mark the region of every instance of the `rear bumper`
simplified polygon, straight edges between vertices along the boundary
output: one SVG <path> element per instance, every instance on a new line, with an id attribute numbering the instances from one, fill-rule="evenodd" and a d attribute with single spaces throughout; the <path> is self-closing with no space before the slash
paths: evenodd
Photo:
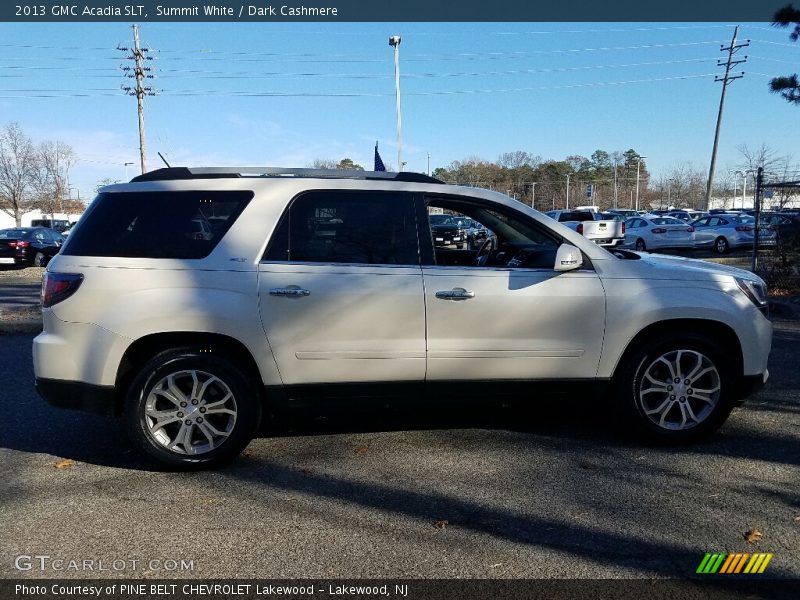
<path id="1" fill-rule="evenodd" d="M 37 392 L 45 401 L 54 406 L 61 408 L 80 411 L 109 416 L 117 415 L 114 386 L 100 386 L 79 382 L 57 380 L 37 378 L 36 383 Z"/>
<path id="2" fill-rule="evenodd" d="M 616 248 L 622 246 L 624 242 L 624 238 L 613 238 L 609 239 L 605 238 L 601 239 L 591 240 L 599 245 L 605 248 L 612 247 Z"/>

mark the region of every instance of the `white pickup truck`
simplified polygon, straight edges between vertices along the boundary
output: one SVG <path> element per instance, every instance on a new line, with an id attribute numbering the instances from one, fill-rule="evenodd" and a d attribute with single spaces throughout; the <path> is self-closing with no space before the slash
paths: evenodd
<path id="1" fill-rule="evenodd" d="M 576 231 L 588 239 L 604 247 L 616 247 L 624 243 L 625 231 L 625 224 L 623 220 L 606 219 L 598 212 L 587 210 L 556 210 L 547 212 L 546 215 Z"/>

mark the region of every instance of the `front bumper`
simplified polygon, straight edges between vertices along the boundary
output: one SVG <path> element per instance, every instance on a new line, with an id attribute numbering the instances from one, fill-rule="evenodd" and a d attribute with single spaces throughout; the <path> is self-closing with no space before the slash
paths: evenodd
<path id="1" fill-rule="evenodd" d="M 737 404 L 741 404 L 749 397 L 761 390 L 766 383 L 769 377 L 769 371 L 765 369 L 764 373 L 753 375 L 742 376 L 738 386 L 734 389 L 734 398 L 737 402 Z"/>

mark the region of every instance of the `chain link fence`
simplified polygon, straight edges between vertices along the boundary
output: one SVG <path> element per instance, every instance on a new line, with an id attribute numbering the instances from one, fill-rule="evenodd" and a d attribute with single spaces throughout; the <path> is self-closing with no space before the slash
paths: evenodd
<path id="1" fill-rule="evenodd" d="M 758 242 L 752 254 L 752 268 L 768 285 L 773 296 L 800 296 L 800 208 L 795 207 L 795 200 L 800 190 L 800 181 L 780 181 L 768 179 L 760 168 L 756 178 L 755 207 L 757 221 L 756 238 Z"/>

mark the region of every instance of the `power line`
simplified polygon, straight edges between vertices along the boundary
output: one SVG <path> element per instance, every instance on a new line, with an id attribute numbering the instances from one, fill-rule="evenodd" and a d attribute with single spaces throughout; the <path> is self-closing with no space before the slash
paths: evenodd
<path id="1" fill-rule="evenodd" d="M 673 81 L 715 77 L 717 73 L 704 73 L 652 78 L 547 86 L 537 86 L 509 88 L 454 90 L 403 93 L 406 96 L 436 96 L 523 92 L 618 86 L 631 84 Z M 371 98 L 386 97 L 393 97 L 394 93 L 345 92 L 339 93 L 313 92 L 272 92 L 209 90 L 166 90 L 159 91 L 160 96 L 184 97 L 203 96 L 226 97 L 279 97 L 292 98 L 299 97 L 348 98 L 367 97 Z M 110 88 L 97 88 L 98 94 L 87 94 L 80 90 L 71 89 L 59 90 L 4 90 L 6 91 L 43 92 L 39 95 L 19 96 L 0 96 L 0 98 L 25 98 L 111 96 L 118 95 Z"/>
<path id="2" fill-rule="evenodd" d="M 406 79 L 444 78 L 486 76 L 521 75 L 529 74 L 571 72 L 589 70 L 605 70 L 709 62 L 718 60 L 714 57 L 659 61 L 655 61 L 577 66 L 573 67 L 560 67 L 533 69 L 522 69 L 444 73 L 438 72 L 406 73 L 401 76 Z M 159 69 L 160 74 L 170 74 L 172 78 L 213 79 L 258 79 L 275 77 L 281 79 L 313 77 L 340 79 L 390 79 L 389 75 L 365 73 L 284 72 L 274 71 L 267 72 L 247 71 L 211 71 L 199 69 Z M 39 70 L 64 70 L 58 67 L 34 67 L 0 66 L 0 71 L 7 69 L 19 70 L 29 68 Z M 89 78 L 119 77 L 114 74 L 93 75 Z M 110 69 L 96 69 L 105 73 L 110 73 Z M 79 66 L 71 70 L 81 70 Z"/>

